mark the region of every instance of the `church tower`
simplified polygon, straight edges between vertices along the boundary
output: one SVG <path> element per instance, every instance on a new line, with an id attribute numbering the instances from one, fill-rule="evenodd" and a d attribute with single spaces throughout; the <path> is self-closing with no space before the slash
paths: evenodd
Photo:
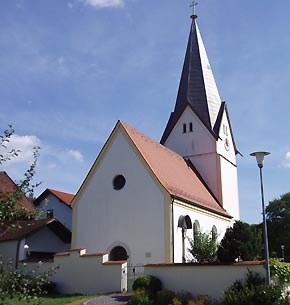
<path id="1" fill-rule="evenodd" d="M 197 16 L 194 13 L 191 17 L 192 21 L 185 58 L 175 106 L 174 110 L 171 114 L 161 139 L 160 143 L 169 148 L 190 161 L 193 165 L 208 188 L 222 206 L 235 220 L 239 219 L 238 181 L 237 176 L 236 154 L 238 153 L 235 143 L 226 103 L 221 100 L 201 36 L 196 21 Z"/>

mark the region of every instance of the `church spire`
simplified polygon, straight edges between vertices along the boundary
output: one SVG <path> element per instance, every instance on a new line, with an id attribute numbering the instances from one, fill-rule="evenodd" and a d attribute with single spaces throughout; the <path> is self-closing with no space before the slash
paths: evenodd
<path id="1" fill-rule="evenodd" d="M 191 108 L 203 123 L 209 130 L 210 132 L 214 132 L 214 126 L 216 122 L 221 105 L 221 101 L 211 69 L 200 33 L 196 21 L 197 16 L 195 16 L 195 10 L 192 16 L 191 15 L 192 21 L 185 58 L 177 97 L 174 112 L 172 112 L 162 137 L 161 144 L 164 144 L 169 135 L 180 117 L 186 106 L 190 106 Z M 194 10 L 196 3 L 194 0 L 192 4 Z"/>

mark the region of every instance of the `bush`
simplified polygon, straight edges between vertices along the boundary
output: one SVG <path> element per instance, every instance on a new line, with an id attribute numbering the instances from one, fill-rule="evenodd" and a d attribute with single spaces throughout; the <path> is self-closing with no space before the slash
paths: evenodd
<path id="1" fill-rule="evenodd" d="M 156 305 L 167 305 L 172 304 L 174 298 L 176 298 L 176 293 L 170 290 L 162 290 L 158 292 L 156 296 Z"/>
<path id="2" fill-rule="evenodd" d="M 226 290 L 224 296 L 223 305 L 290 305 L 290 300 L 288 296 L 289 295 L 285 295 L 283 286 L 278 284 L 266 285 L 264 280 L 257 274 L 249 271 L 244 280 L 237 281 L 230 287 Z"/>
<path id="3" fill-rule="evenodd" d="M 144 289 L 136 289 L 130 299 L 127 304 L 130 305 L 153 305 L 153 301 L 148 293 L 148 291 Z"/>
<path id="4" fill-rule="evenodd" d="M 160 291 L 162 287 L 161 282 L 159 279 L 153 276 L 149 275 L 145 275 L 137 278 L 134 282 L 132 287 L 133 291 L 136 291 L 138 289 L 144 289 L 149 291 L 153 293 L 154 294 L 158 291 Z"/>

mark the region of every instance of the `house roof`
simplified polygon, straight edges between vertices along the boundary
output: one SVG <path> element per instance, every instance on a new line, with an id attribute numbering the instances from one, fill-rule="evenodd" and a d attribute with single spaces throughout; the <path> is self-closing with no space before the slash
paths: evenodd
<path id="1" fill-rule="evenodd" d="M 38 197 L 34 202 L 34 203 L 36 206 L 46 197 L 50 194 L 54 195 L 56 197 L 62 202 L 68 206 L 70 207 L 71 205 L 72 200 L 74 199 L 75 195 L 68 193 L 63 192 L 51 189 L 46 189 L 42 194 L 38 196 Z"/>
<path id="2" fill-rule="evenodd" d="M 184 63 L 177 97 L 174 112 L 172 112 L 160 142 L 163 145 L 186 107 L 189 106 L 200 119 L 210 132 L 214 134 L 214 126 L 216 122 L 221 105 L 221 101 L 216 84 L 200 33 L 195 18 L 193 18 L 190 32 L 188 42 Z"/>
<path id="3" fill-rule="evenodd" d="M 192 164 L 176 153 L 155 141 L 151 139 L 122 121 L 118 121 L 117 126 L 120 125 L 125 131 L 141 155 L 163 187 L 173 196 L 186 201 L 194 205 L 199 207 L 227 217 L 231 217 L 221 206 L 200 177 Z"/>
<path id="4" fill-rule="evenodd" d="M 1 171 L 3 172 L 0 172 L 0 191 L 3 195 L 8 197 L 9 196 L 15 191 L 15 189 L 17 186 L 13 181 L 8 175 L 5 171 Z M 28 200 L 24 194 L 21 200 L 16 203 L 16 208 L 20 209 L 23 208 L 29 213 L 33 213 L 32 214 L 36 213 L 36 210 L 33 204 Z M 1 200 L 0 203 L 1 205 Z"/>
<path id="5" fill-rule="evenodd" d="M 44 228 L 47 227 L 53 231 L 62 241 L 66 243 L 70 243 L 71 239 L 71 233 L 58 219 L 54 218 L 47 218 L 49 219 L 34 220 L 18 221 L 14 222 L 10 222 L 8 228 L 4 232 L 0 234 L 0 242 L 8 241 L 13 240 L 20 240 L 24 238 L 28 237 L 34 234 Z"/>

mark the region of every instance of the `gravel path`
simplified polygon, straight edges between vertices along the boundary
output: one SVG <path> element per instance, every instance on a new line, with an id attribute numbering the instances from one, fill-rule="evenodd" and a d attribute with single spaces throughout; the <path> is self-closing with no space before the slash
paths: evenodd
<path id="1" fill-rule="evenodd" d="M 123 305 L 127 304 L 128 301 L 131 295 L 132 294 L 121 293 L 123 294 L 115 294 L 103 296 L 98 297 L 87 301 L 82 304 L 84 305 Z"/>

